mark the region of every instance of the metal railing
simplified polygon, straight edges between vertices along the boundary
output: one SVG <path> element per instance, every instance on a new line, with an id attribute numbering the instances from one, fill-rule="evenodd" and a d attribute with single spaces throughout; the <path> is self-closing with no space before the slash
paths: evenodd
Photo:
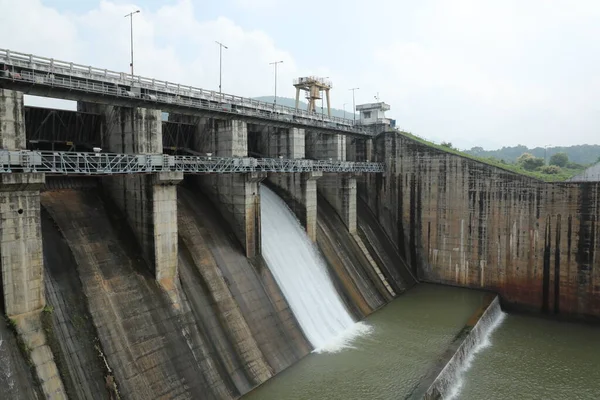
<path id="1" fill-rule="evenodd" d="M 170 104 L 202 109 L 209 109 L 220 112 L 240 114 L 265 119 L 269 119 L 337 130 L 367 135 L 372 135 L 369 130 L 353 124 L 353 120 L 344 118 L 320 116 L 308 111 L 228 94 L 223 94 L 194 87 L 118 72 L 38 56 L 0 49 L 0 63 L 7 66 L 24 68 L 28 70 L 12 71 L 8 70 L 0 71 L 0 78 L 54 87 L 58 87 L 104 95 L 141 99 L 145 101 Z M 133 88 L 127 91 L 118 85 Z M 235 111 L 230 107 L 235 106 Z"/>
<path id="2" fill-rule="evenodd" d="M 16 151 L 0 150 L 0 173 L 26 172 L 24 173 L 39 172 L 63 175 L 112 175 L 143 174 L 161 172 L 179 172 L 197 174 L 265 172 L 282 173 L 310 172 L 317 171 L 329 173 L 376 173 L 384 171 L 384 167 L 381 163 L 317 160 L 252 158 L 231 158 L 200 156 L 174 156 L 162 154 L 124 154 L 80 152 L 32 151 Z"/>

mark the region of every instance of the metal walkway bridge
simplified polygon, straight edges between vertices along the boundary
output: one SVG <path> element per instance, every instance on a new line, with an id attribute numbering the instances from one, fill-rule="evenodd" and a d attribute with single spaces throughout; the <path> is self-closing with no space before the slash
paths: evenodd
<path id="1" fill-rule="evenodd" d="M 169 82 L 62 61 L 49 58 L 0 49 L 0 87 L 23 91 L 36 95 L 53 95 L 64 99 L 94 101 L 121 105 L 138 106 L 161 109 L 165 111 L 190 110 L 199 114 L 257 121 L 304 127 L 342 133 L 372 136 L 373 132 L 362 126 L 353 124 L 353 120 L 316 114 L 307 111 L 228 94 L 220 94 L 216 92 Z"/>
<path id="2" fill-rule="evenodd" d="M 41 172 L 53 175 L 113 175 L 144 174 L 160 172 L 180 172 L 194 174 L 214 174 L 260 172 L 285 173 L 291 173 L 321 171 L 327 173 L 375 173 L 384 171 L 384 165 L 379 163 L 293 159 L 248 158 L 226 158 L 203 156 L 175 156 L 163 154 L 127 154 L 76 152 L 34 151 L 16 151 L 0 150 L 0 173 L 33 172 Z"/>

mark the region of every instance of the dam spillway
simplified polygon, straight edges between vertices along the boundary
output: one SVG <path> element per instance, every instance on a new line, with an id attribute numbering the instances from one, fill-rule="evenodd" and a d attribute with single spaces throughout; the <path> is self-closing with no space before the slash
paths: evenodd
<path id="1" fill-rule="evenodd" d="M 264 258 L 291 307 L 303 331 L 317 352 L 324 351 L 335 351 L 347 346 L 354 336 L 369 332 L 369 327 L 362 323 L 355 323 L 336 291 L 328 274 L 326 263 L 316 246 L 309 239 L 292 212 L 280 198 L 266 186 L 261 185 L 261 205 L 262 241 Z"/>
<path id="2" fill-rule="evenodd" d="M 4 165 L 0 185 L 0 245 L 2 270 L 3 308 L 8 320 L 1 330 L 0 358 L 9 360 L 0 373 L 16 379 L 16 385 L 0 389 L 2 396 L 34 396 L 37 389 L 49 398 L 93 398 L 97 394 L 127 398 L 197 398 L 234 399 L 284 371 L 315 349 L 348 343 L 334 339 L 351 327 L 391 302 L 399 303 L 417 280 L 493 291 L 502 297 L 503 306 L 561 316 L 597 319 L 600 314 L 598 259 L 600 252 L 600 185 L 596 183 L 547 184 L 420 144 L 397 131 L 352 137 L 334 128 L 245 117 L 232 112 L 198 113 L 173 104 L 168 117 L 186 122 L 191 133 L 168 148 L 163 140 L 160 105 L 99 96 L 78 98 L 78 112 L 92 112 L 103 124 L 99 146 L 124 158 L 111 157 L 89 152 L 51 155 L 70 163 L 69 168 L 38 167 L 47 161 L 35 146 L 70 146 L 47 137 L 35 137 L 36 124 L 23 127 L 23 75 L 13 69 L 0 75 L 0 135 Z M 267 207 L 261 232 L 261 209 L 270 201 L 258 189 L 264 179 L 280 189 L 312 239 L 306 258 L 289 256 L 281 244 L 300 243 L 304 233 L 293 217 L 295 233 L 286 239 L 278 230 L 273 236 L 267 220 L 274 207 Z M 249 154 L 264 154 L 279 164 L 325 163 L 333 167 L 321 170 L 288 168 L 203 171 L 167 167 L 180 151 L 204 154 L 242 164 L 253 162 Z M 387 395 L 421 384 L 424 370 L 433 371 L 424 360 L 420 372 L 397 370 L 380 382 Z M 54 186 L 51 174 L 75 172 L 94 187 L 75 190 Z M 435 356 L 408 335 L 403 346 L 387 347 L 389 353 Z M 384 167 L 358 175 L 348 162 L 375 162 Z M 406 313 L 392 331 L 410 330 L 413 320 Z M 348 360 L 359 349 L 346 348 L 330 356 Z M 105 170 L 104 165 L 89 160 L 119 160 L 119 169 Z M 267 241 L 278 244 L 265 264 Z M 407 383 L 401 390 L 389 382 L 399 376 Z M 355 339 L 352 346 L 368 343 L 372 335 Z M 427 316 L 434 307 L 422 300 L 421 309 Z M 442 339 L 435 348 L 438 355 L 448 341 Z M 134 160 L 144 171 L 132 170 L 128 163 Z M 429 333 L 417 329 L 410 332 L 418 338 Z M 335 367 L 327 377 L 339 380 Z M 125 175 L 92 177 L 121 171 Z M 357 366 L 356 382 L 364 378 Z"/>

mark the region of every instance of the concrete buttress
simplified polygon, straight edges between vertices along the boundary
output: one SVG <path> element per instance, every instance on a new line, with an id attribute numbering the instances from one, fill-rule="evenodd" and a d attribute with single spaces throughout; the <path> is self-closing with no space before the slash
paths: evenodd
<path id="1" fill-rule="evenodd" d="M 356 177 L 352 174 L 345 173 L 343 174 L 328 174 L 318 181 L 318 188 L 325 198 L 334 208 L 340 216 L 350 233 L 356 233 L 357 220 L 356 219 L 356 202 L 357 188 Z M 309 132 L 306 137 L 306 152 L 308 158 L 323 160 L 346 161 L 347 140 L 350 140 L 345 135 L 313 132 Z"/>
<path id="2" fill-rule="evenodd" d="M 274 189 L 284 198 L 304 226 L 309 237 L 312 241 L 316 241 L 317 223 L 317 180 L 322 177 L 322 172 L 284 174 L 270 173 L 267 178 L 274 185 Z M 261 152 L 271 158 L 283 157 L 289 159 L 305 159 L 305 130 L 300 128 L 284 128 L 266 127 L 265 129 L 254 133 L 260 135 L 258 142 Z"/>
<path id="3" fill-rule="evenodd" d="M 244 174 L 214 174 L 197 177 L 197 182 L 215 205 L 232 228 L 237 238 L 243 246 L 247 257 L 252 258 L 261 254 L 260 207 L 259 183 L 266 178 L 266 173 L 246 173 Z M 204 153 L 210 153 L 216 157 L 238 157 L 242 158 L 248 156 L 248 131 L 246 122 L 237 120 L 219 120 L 208 118 L 197 118 L 180 115 L 169 115 L 169 120 L 197 124 L 197 134 L 193 144 L 193 150 Z"/>
<path id="4" fill-rule="evenodd" d="M 141 246 L 145 260 L 153 269 L 157 280 L 168 292 L 174 288 L 174 280 L 177 275 L 178 250 L 177 213 L 177 203 L 176 186 L 183 178 L 183 172 L 161 172 L 151 175 L 122 176 L 103 178 L 103 185 L 127 219 Z M 79 110 L 98 113 L 105 116 L 105 125 L 103 133 L 103 146 L 106 151 L 137 154 L 162 154 L 162 123 L 160 110 L 154 110 L 142 108 L 129 108 L 87 103 L 78 103 Z"/>
<path id="5" fill-rule="evenodd" d="M 14 173 L 0 175 L 0 262 L 2 270 L 2 291 L 4 303 L 4 312 L 13 321 L 20 338 L 24 344 L 24 349 L 34 366 L 45 396 L 50 399 L 66 399 L 66 394 L 52 352 L 47 343 L 41 320 L 41 313 L 45 305 L 42 234 L 40 216 L 40 190 L 46 181 L 43 173 Z M 0 89 L 0 144 L 3 150 L 21 150 L 26 148 L 23 93 Z"/>

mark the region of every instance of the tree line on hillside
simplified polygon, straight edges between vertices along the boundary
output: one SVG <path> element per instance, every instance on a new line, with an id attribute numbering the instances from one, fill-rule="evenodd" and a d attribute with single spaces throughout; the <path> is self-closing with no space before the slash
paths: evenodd
<path id="1" fill-rule="evenodd" d="M 522 155 L 526 153 L 530 154 L 535 157 L 547 160 L 554 155 L 558 153 L 565 153 L 571 162 L 583 165 L 593 164 L 600 161 L 600 145 L 579 145 L 564 147 L 547 147 L 549 148 L 538 147 L 531 149 L 523 145 L 506 147 L 496 150 L 485 150 L 481 147 L 474 147 L 469 150 L 465 150 L 465 153 L 484 158 L 488 158 L 492 157 L 498 160 L 503 160 L 508 163 L 516 163 L 518 158 Z"/>
<path id="2" fill-rule="evenodd" d="M 545 157 L 538 157 L 530 152 L 524 152 L 519 155 L 513 163 L 509 161 L 491 156 L 486 157 L 482 157 L 483 152 L 477 151 L 474 154 L 467 151 L 466 154 L 473 156 L 485 162 L 486 161 L 494 165 L 502 166 L 515 172 L 526 173 L 537 177 L 546 180 L 558 181 L 567 179 L 581 172 L 594 163 L 600 162 L 600 155 L 596 155 L 596 157 L 591 163 L 583 164 L 571 161 L 567 152 L 557 152 L 549 156 L 549 160 Z M 450 142 L 442 142 L 441 146 L 457 151 Z M 524 145 L 520 149 L 527 149 Z"/>

